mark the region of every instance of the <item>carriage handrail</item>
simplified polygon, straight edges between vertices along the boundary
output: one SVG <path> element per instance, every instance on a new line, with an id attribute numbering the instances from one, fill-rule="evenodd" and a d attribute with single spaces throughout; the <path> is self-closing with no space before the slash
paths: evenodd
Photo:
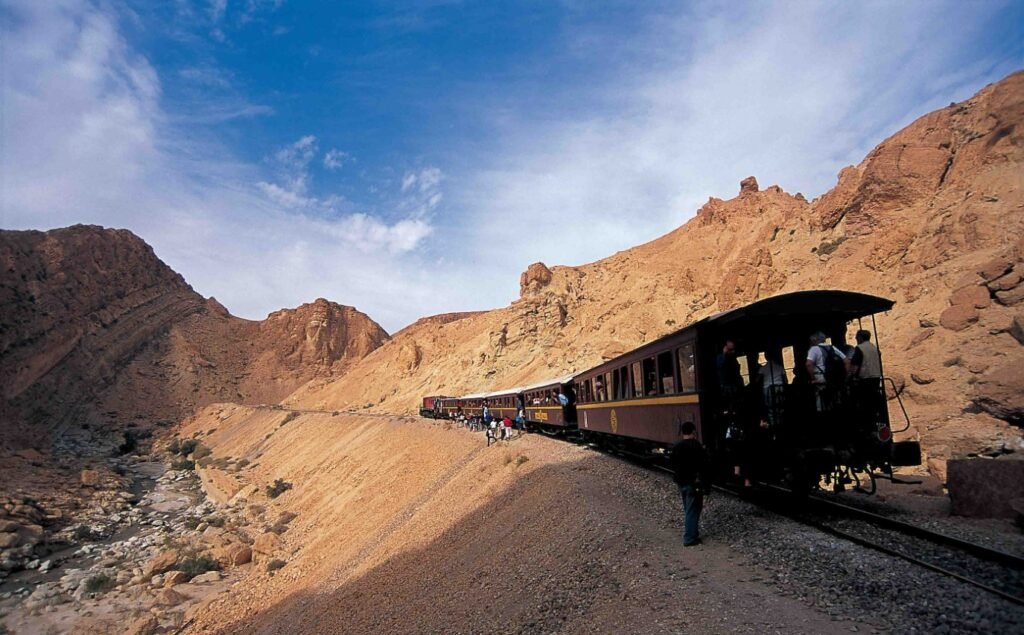
<path id="1" fill-rule="evenodd" d="M 889 376 L 883 378 L 883 381 L 888 381 L 891 385 L 893 389 L 893 393 L 899 405 L 904 417 L 906 424 L 903 429 L 895 430 L 891 430 L 892 433 L 896 433 L 903 432 L 909 429 L 911 424 L 908 414 L 901 399 L 900 392 L 897 387 L 895 381 Z"/>

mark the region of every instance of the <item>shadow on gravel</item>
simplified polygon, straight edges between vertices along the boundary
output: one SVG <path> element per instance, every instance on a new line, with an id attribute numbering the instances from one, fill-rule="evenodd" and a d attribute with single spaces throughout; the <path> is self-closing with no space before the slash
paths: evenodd
<path id="1" fill-rule="evenodd" d="M 574 495 L 589 458 L 581 463 L 542 467 L 525 474 L 514 487 L 444 532 L 440 537 L 426 547 L 398 554 L 361 576 L 344 582 L 333 592 L 318 594 L 303 592 L 291 596 L 244 621 L 227 627 L 222 633 L 307 633 L 554 632 L 586 615 L 594 603 L 606 603 L 623 595 L 615 578 L 615 559 L 602 556 L 607 537 L 593 532 L 594 516 L 579 497 Z M 414 530 L 415 520 L 394 529 L 397 534 Z M 513 462 L 503 469 L 517 470 Z"/>

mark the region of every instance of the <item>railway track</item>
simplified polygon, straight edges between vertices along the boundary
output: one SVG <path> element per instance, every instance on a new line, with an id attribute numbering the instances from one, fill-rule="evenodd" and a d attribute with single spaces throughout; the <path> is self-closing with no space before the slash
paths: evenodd
<path id="1" fill-rule="evenodd" d="M 1024 606 L 1024 558 L 913 524 L 842 503 L 821 498 L 813 495 L 797 500 L 784 488 L 769 486 L 750 494 L 726 487 L 715 487 L 718 491 L 739 497 L 833 536 L 902 560 L 978 588 L 1017 605 Z"/>
<path id="2" fill-rule="evenodd" d="M 770 485 L 760 487 L 752 494 L 728 487 L 716 486 L 717 491 L 741 498 L 833 536 L 908 562 L 983 590 L 1019 606 L 1024 606 L 1024 558 L 903 521 L 814 495 L 798 498 L 785 488 Z M 615 452 L 630 462 L 672 473 L 668 468 L 635 455 Z M 272 409 L 307 414 L 333 414 L 332 411 L 306 410 L 276 407 Z M 340 415 L 389 416 L 340 410 Z"/>

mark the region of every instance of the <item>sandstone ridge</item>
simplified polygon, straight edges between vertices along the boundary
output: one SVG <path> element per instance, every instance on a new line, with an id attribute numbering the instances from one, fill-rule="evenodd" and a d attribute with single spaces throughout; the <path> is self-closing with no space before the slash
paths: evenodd
<path id="1" fill-rule="evenodd" d="M 54 439 L 89 428 L 102 432 L 114 425 L 178 420 L 202 404 L 228 399 L 250 404 L 278 400 L 314 377 L 337 375 L 388 338 L 386 331 L 358 310 L 321 299 L 297 308 L 276 311 L 260 322 L 233 317 L 215 298 L 205 299 L 157 257 L 150 246 L 129 231 L 89 226 L 77 226 L 49 231 L 1 231 L 0 238 L 0 424 L 4 445 L 18 447 L 29 443 L 41 448 Z"/>
<path id="2" fill-rule="evenodd" d="M 726 201 L 713 197 L 682 227 L 649 243 L 581 267 L 531 265 L 520 278 L 521 297 L 509 306 L 454 322 L 415 324 L 360 361 L 352 373 L 334 381 L 309 384 L 288 399 L 302 406 L 410 413 L 424 394 L 462 394 L 517 385 L 582 369 L 715 312 L 778 293 L 815 288 L 843 288 L 896 299 L 896 309 L 878 318 L 878 338 L 914 423 L 907 434 L 919 436 L 941 477 L 945 459 L 953 455 L 1023 450 L 1019 426 L 1024 412 L 1020 388 L 1024 366 L 1024 186 L 1024 73 L 1016 73 L 961 103 L 930 113 L 879 144 L 860 164 L 841 170 L 836 187 L 810 202 L 775 185 L 761 189 L 753 176 L 743 179 L 738 197 Z"/>

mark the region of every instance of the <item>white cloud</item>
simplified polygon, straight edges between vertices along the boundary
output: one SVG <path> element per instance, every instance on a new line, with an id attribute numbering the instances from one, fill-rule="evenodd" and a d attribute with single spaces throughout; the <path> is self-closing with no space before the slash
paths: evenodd
<path id="1" fill-rule="evenodd" d="M 329 149 L 324 155 L 323 160 L 323 164 L 325 168 L 332 171 L 340 169 L 346 162 L 354 161 L 350 154 L 337 149 Z"/>
<path id="2" fill-rule="evenodd" d="M 998 5 L 923 3 L 820 4 L 808 3 L 731 3 L 727 5 L 703 4 L 660 19 L 624 44 L 590 34 L 568 33 L 577 54 L 597 69 L 606 61 L 610 70 L 604 80 L 581 87 L 564 113 L 537 117 L 529 110 L 508 109 L 507 92 L 499 93 L 491 127 L 496 141 L 457 172 L 460 188 L 450 189 L 449 208 L 470 210 L 468 220 L 453 227 L 459 244 L 474 244 L 499 235 L 506 258 L 490 264 L 506 268 L 492 273 L 506 297 L 516 293 L 517 273 L 535 259 L 561 265 L 588 262 L 657 237 L 686 221 L 710 196 L 733 197 L 742 178 L 754 174 L 763 187 L 773 184 L 814 197 L 832 186 L 841 167 L 858 161 L 877 143 L 928 110 L 962 98 L 1013 70 L 1012 60 L 981 60 L 976 72 L 962 75 L 964 52 L 980 37 L 985 19 L 998 12 Z"/>
<path id="3" fill-rule="evenodd" d="M 104 3 L 16 0 L 5 4 L 3 79 L 4 113 L 0 125 L 0 227 L 45 228 L 84 222 L 131 228 L 202 293 L 219 297 L 234 313 L 253 318 L 321 296 L 360 307 L 391 331 L 427 313 L 504 305 L 517 293 L 518 273 L 535 259 L 554 264 L 584 262 L 642 242 L 679 225 L 710 195 L 732 196 L 745 175 L 813 196 L 830 187 L 839 168 L 859 160 L 872 145 L 925 111 L 961 98 L 1014 69 L 1003 60 L 962 61 L 985 18 L 998 11 L 998 5 L 924 3 L 869 5 L 700 5 L 677 17 L 666 16 L 628 40 L 633 48 L 615 60 L 602 57 L 610 42 L 567 32 L 576 53 L 607 72 L 574 88 L 573 103 L 558 113 L 516 107 L 502 85 L 502 109 L 472 108 L 472 112 L 494 112 L 488 143 L 479 154 L 449 149 L 463 164 L 434 163 L 404 173 L 384 214 L 355 209 L 344 199 L 314 186 L 309 170 L 318 156 L 326 169 L 335 169 L 311 133 L 271 154 L 262 164 L 240 160 L 163 109 L 158 73 L 119 35 L 116 16 Z M 218 75 L 197 73 L 186 79 L 216 84 Z M 245 101 L 238 100 L 223 112 L 242 112 Z"/>
<path id="4" fill-rule="evenodd" d="M 307 135 L 273 154 L 267 164 L 280 178 L 266 180 L 261 166 L 238 161 L 215 144 L 169 125 L 171 118 L 159 108 L 160 80 L 146 60 L 133 53 L 118 32 L 116 14 L 86 2 L 38 3 L 28 0 L 8 5 L 16 19 L 4 27 L 5 53 L 3 82 L 4 114 L 0 123 L 0 227 L 45 229 L 85 222 L 129 228 L 153 245 L 158 255 L 204 295 L 216 295 L 235 314 L 257 319 L 282 306 L 294 306 L 321 296 L 357 306 L 392 331 L 417 317 L 421 306 L 432 299 L 416 250 L 433 230 L 427 218 L 413 218 L 396 209 L 392 222 L 361 213 L 342 213 L 346 203 L 339 195 L 312 196 L 307 168 L 317 155 L 315 136 Z"/>
<path id="5" fill-rule="evenodd" d="M 227 6 L 227 0 L 210 0 L 209 5 L 209 12 L 211 20 L 215 22 L 222 20 L 225 14 Z"/>

